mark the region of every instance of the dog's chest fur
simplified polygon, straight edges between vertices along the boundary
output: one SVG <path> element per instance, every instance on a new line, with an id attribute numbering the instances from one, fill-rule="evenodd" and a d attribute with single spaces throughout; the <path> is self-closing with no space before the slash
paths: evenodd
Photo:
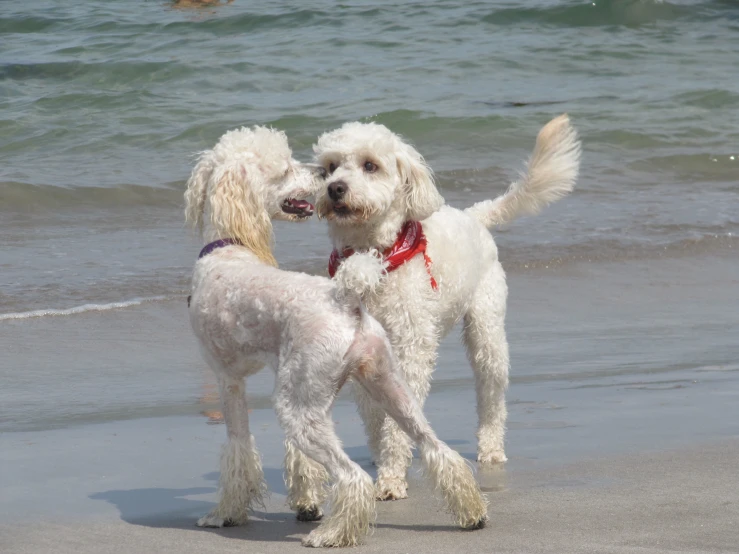
<path id="1" fill-rule="evenodd" d="M 494 264 L 498 264 L 497 249 L 489 232 L 464 212 L 450 207 L 445 207 L 422 222 L 428 243 L 427 253 L 431 260 L 431 269 L 439 288 L 435 292 L 431 286 L 428 272 L 422 256 L 417 256 L 386 276 L 381 287 L 363 298 L 368 310 L 388 331 L 393 341 L 406 328 L 433 325 L 436 335 L 444 337 L 469 309 L 481 276 Z"/>

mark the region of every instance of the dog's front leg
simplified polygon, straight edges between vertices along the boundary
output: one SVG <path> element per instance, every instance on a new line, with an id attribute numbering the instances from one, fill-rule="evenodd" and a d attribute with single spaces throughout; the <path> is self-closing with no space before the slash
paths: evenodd
<path id="1" fill-rule="evenodd" d="M 374 403 L 365 388 L 355 386 L 354 390 L 356 399 L 360 408 L 360 414 L 364 423 L 370 449 L 375 464 L 377 468 L 376 496 L 378 500 L 396 500 L 408 498 L 406 474 L 412 460 L 411 444 L 406 434 L 402 432 L 391 418 L 387 417 L 385 412 L 378 404 Z"/>
<path id="2" fill-rule="evenodd" d="M 378 500 L 395 500 L 407 498 L 407 473 L 412 461 L 412 445 L 410 439 L 400 428 L 392 418 L 384 416 L 381 428 L 379 449 L 380 453 L 377 474 L 376 492 Z M 429 377 L 433 369 L 433 364 L 422 366 L 415 361 L 401 360 L 399 365 L 401 372 L 406 378 L 417 401 L 422 405 L 428 393 Z M 408 378 L 409 374 L 416 378 Z"/>
<path id="3" fill-rule="evenodd" d="M 239 525 L 246 523 L 249 511 L 258 506 L 264 507 L 264 497 L 267 491 L 260 458 L 249 429 L 248 413 L 245 395 L 243 379 L 235 379 L 219 375 L 219 385 L 227 428 L 228 442 L 224 445 L 221 456 L 219 488 L 220 496 L 218 505 L 207 515 L 198 520 L 197 525 L 201 527 L 219 527 Z"/>
<path id="4" fill-rule="evenodd" d="M 422 407 L 430 389 L 430 378 L 436 362 L 439 338 L 436 326 L 436 319 L 427 312 L 421 317 L 411 310 L 396 310 L 381 322 L 386 330 L 396 356 L 400 373 L 414 395 L 418 404 Z M 370 442 L 374 436 L 380 437 L 375 447 L 377 454 L 378 476 L 376 486 L 377 498 L 381 500 L 394 500 L 408 498 L 406 475 L 412 461 L 411 441 L 392 419 L 386 416 L 381 408 L 376 406 L 367 409 L 369 416 L 364 420 Z"/>

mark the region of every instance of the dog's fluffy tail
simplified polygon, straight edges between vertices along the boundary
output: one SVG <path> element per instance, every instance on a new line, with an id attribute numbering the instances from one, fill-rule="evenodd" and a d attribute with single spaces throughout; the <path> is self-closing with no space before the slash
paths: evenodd
<path id="1" fill-rule="evenodd" d="M 382 337 L 389 348 L 385 332 L 382 327 L 368 312 L 362 301 L 363 295 L 371 293 L 378 289 L 386 273 L 386 264 L 383 260 L 381 254 L 376 249 L 372 249 L 368 252 L 355 253 L 344 260 L 339 267 L 333 279 L 336 286 L 336 299 L 357 314 L 358 319 L 355 339 L 345 358 L 347 375 L 352 372 L 365 361 L 364 346 L 371 336 Z"/>
<path id="2" fill-rule="evenodd" d="M 385 264 L 379 252 L 375 248 L 367 252 L 356 253 L 343 260 L 336 273 L 333 280 L 336 285 L 337 298 L 349 301 L 358 301 L 362 296 L 375 290 L 380 284 L 383 277 L 386 273 Z"/>
<path id="3" fill-rule="evenodd" d="M 494 199 L 478 203 L 465 210 L 488 228 L 508 223 L 520 216 L 537 214 L 541 209 L 573 191 L 578 174 L 581 149 L 576 130 L 572 126 L 567 115 L 563 114 L 546 124 L 538 134 L 534 150 L 528 162 L 526 169 L 504 194 Z"/>

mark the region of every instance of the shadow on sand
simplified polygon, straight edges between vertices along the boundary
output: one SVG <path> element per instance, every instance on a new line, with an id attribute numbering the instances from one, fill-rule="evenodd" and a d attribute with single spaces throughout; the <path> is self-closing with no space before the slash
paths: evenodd
<path id="1" fill-rule="evenodd" d="M 224 537 L 243 540 L 291 542 L 299 541 L 301 536 L 307 534 L 314 528 L 315 524 L 298 522 L 291 511 L 274 512 L 253 512 L 251 522 L 245 526 L 217 529 L 196 527 L 195 523 L 198 518 L 212 510 L 217 505 L 213 502 L 188 497 L 216 493 L 219 472 L 212 472 L 202 476 L 215 484 L 211 487 L 197 487 L 177 489 L 167 488 L 148 488 L 124 490 L 111 490 L 91 494 L 89 498 L 108 502 L 117 508 L 123 521 L 135 525 L 156 528 L 166 528 L 196 530 L 217 534 Z M 286 491 L 281 468 L 264 468 L 265 477 L 271 494 L 284 495 Z"/>
<path id="2" fill-rule="evenodd" d="M 244 526 L 216 529 L 195 527 L 195 521 L 215 507 L 215 502 L 190 497 L 217 493 L 218 472 L 211 472 L 202 476 L 207 481 L 212 482 L 213 486 L 195 487 L 178 489 L 168 488 L 147 488 L 124 490 L 111 490 L 90 494 L 89 499 L 106 501 L 117 508 L 122 520 L 130 524 L 154 528 L 165 528 L 195 530 L 217 534 L 224 537 L 242 540 L 296 542 L 318 524 L 298 522 L 293 512 L 288 510 L 286 504 L 281 512 L 253 512 L 250 522 Z M 286 495 L 282 468 L 264 467 L 264 473 L 271 495 Z M 440 525 L 402 525 L 378 522 L 377 528 L 399 529 L 412 532 L 445 531 L 458 530 L 455 526 Z M 351 458 L 362 466 L 375 480 L 376 471 L 366 446 L 346 448 Z M 489 491 L 499 490 L 499 486 L 483 487 Z M 496 473 L 493 482 L 505 476 Z M 482 481 L 491 480 L 491 475 L 487 475 Z M 450 444 L 465 441 L 449 441 Z"/>

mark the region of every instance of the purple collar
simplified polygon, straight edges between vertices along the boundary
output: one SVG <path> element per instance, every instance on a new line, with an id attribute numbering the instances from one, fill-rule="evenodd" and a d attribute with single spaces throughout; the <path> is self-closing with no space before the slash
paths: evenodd
<path id="1" fill-rule="evenodd" d="M 199 254 L 198 259 L 200 259 L 211 253 L 216 249 L 232 245 L 239 245 L 243 244 L 237 239 L 231 238 L 227 238 L 225 239 L 220 239 L 212 242 L 208 244 L 203 247 Z"/>

